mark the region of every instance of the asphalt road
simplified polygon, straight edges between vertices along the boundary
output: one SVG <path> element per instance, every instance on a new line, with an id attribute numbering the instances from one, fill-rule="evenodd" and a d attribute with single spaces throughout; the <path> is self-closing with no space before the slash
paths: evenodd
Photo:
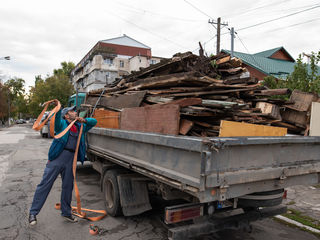
<path id="1" fill-rule="evenodd" d="M 159 210 L 153 210 L 135 217 L 122 217 L 114 218 L 109 216 L 94 224 L 110 231 L 106 234 L 92 237 L 89 233 L 89 221 L 80 219 L 78 223 L 69 223 L 62 218 L 59 211 L 55 210 L 54 204 L 59 202 L 61 189 L 61 177 L 57 179 L 48 198 L 46 203 L 38 216 L 38 224 L 32 228 L 28 224 L 28 213 L 36 186 L 40 182 L 47 159 L 47 153 L 52 139 L 43 139 L 38 132 L 32 131 L 30 126 L 24 125 L 13 126 L 12 128 L 0 128 L 0 239 L 30 239 L 41 240 L 46 239 L 50 240 L 61 239 L 108 239 L 112 240 L 127 239 L 151 239 L 155 240 L 166 239 L 167 234 L 166 229 L 160 221 L 157 214 Z M 226 231 L 199 238 L 203 240 L 220 240 L 225 239 L 234 240 L 238 239 L 263 240 L 277 239 L 282 240 L 306 240 L 319 239 L 311 234 L 285 225 L 270 219 L 254 222 L 252 234 L 239 231 Z M 90 165 L 78 166 L 77 179 L 83 207 L 94 209 L 103 209 L 104 205 L 99 187 L 99 175 L 92 169 Z"/>

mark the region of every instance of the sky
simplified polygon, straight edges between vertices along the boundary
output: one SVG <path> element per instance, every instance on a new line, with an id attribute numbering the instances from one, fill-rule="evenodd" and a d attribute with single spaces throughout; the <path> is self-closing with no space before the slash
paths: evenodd
<path id="1" fill-rule="evenodd" d="M 71 61 L 77 64 L 84 56 L 98 41 L 121 36 L 125 34 L 152 48 L 152 55 L 160 57 L 169 57 L 178 52 L 192 51 L 197 54 L 200 41 L 208 55 L 216 52 L 216 35 L 217 31 L 214 24 L 207 23 L 209 19 L 215 21 L 219 17 L 229 25 L 222 28 L 221 33 L 221 48 L 230 50 L 231 38 L 229 28 L 234 27 L 236 34 L 233 50 L 250 54 L 282 46 L 296 59 L 300 53 L 318 52 L 320 48 L 320 0 L 244 0 L 240 1 L 232 0 L 217 1 L 209 0 L 166 0 L 158 1 L 138 0 L 124 1 L 118 0 L 108 1 L 93 0 L 89 1 L 77 0 L 60 1 L 32 0 L 25 1 L 11 0 L 2 3 L 0 9 L 0 77 L 5 81 L 10 78 L 15 77 L 23 78 L 26 82 L 26 88 L 34 85 L 35 76 L 40 75 L 44 77 L 52 74 L 54 68 L 60 68 L 60 63 L 64 61 Z M 9 62 L 1 57 L 10 56 Z"/>

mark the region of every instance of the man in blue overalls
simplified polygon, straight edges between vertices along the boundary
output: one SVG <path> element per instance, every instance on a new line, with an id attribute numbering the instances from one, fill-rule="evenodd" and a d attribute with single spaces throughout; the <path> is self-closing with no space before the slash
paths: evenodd
<path id="1" fill-rule="evenodd" d="M 71 107 L 65 108 L 56 113 L 55 124 L 55 133 L 58 134 L 64 130 L 73 120 L 77 119 L 77 121 L 65 135 L 58 139 L 54 139 L 48 153 L 49 160 L 44 171 L 43 177 L 35 192 L 29 216 L 29 224 L 34 226 L 37 222 L 36 215 L 39 213 L 46 200 L 49 193 L 58 175 L 60 174 L 62 179 L 61 206 L 61 215 L 66 219 L 72 222 L 77 222 L 77 219 L 72 216 L 71 211 L 71 204 L 74 178 L 73 175 L 73 160 L 81 122 L 83 125 L 83 133 L 81 137 L 78 153 L 78 160 L 83 163 L 85 158 L 86 148 L 84 134 L 97 124 L 97 120 L 93 118 L 80 118 L 75 111 L 75 106 Z"/>

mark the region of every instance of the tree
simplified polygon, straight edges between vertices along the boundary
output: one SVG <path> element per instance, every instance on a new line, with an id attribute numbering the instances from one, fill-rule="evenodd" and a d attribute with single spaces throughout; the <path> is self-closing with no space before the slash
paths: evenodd
<path id="1" fill-rule="evenodd" d="M 8 116 L 8 110 L 7 97 L 8 93 L 5 87 L 0 83 L 0 120 L 4 123 Z"/>
<path id="2" fill-rule="evenodd" d="M 303 63 L 301 53 L 299 56 L 294 67 L 294 71 L 288 76 L 286 80 L 279 80 L 271 76 L 266 77 L 264 80 L 264 85 L 265 85 L 272 89 L 277 88 L 288 88 L 291 90 L 297 89 L 305 92 L 309 92 L 320 93 L 320 77 L 319 68 L 317 65 L 320 61 L 320 51 L 317 53 L 312 52 L 309 59 L 311 63 Z"/>
<path id="3" fill-rule="evenodd" d="M 71 71 L 75 68 L 75 64 L 73 62 L 69 62 L 63 61 L 65 62 L 61 62 L 61 64 L 60 64 L 62 68 L 58 69 L 54 69 L 53 74 L 54 72 L 54 76 L 55 75 L 63 74 L 69 77 L 70 79 Z"/>
<path id="4" fill-rule="evenodd" d="M 36 117 L 41 112 L 42 108 L 42 104 L 47 101 L 54 99 L 58 99 L 62 105 L 67 106 L 69 96 L 74 93 L 74 88 L 69 79 L 70 74 L 72 69 L 69 69 L 75 64 L 68 62 L 61 62 L 62 69 L 54 69 L 52 76 L 49 76 L 44 79 L 40 76 L 35 76 L 35 86 L 30 88 L 29 101 L 29 108 L 32 115 Z"/>
<path id="5" fill-rule="evenodd" d="M 4 90 L 7 94 L 8 96 L 8 102 L 10 102 L 10 113 L 11 117 L 21 117 L 18 115 L 24 115 L 28 113 L 27 102 L 27 100 L 25 94 L 25 80 L 18 78 L 14 77 L 14 78 L 8 80 L 4 85 Z"/>

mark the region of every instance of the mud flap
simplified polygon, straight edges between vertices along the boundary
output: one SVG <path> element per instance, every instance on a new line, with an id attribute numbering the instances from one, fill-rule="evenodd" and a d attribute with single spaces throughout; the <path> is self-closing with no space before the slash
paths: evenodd
<path id="1" fill-rule="evenodd" d="M 119 189 L 120 197 L 120 201 L 122 209 L 124 216 L 130 216 L 137 215 L 153 208 L 150 206 L 148 191 L 147 187 L 146 178 L 140 175 L 136 174 L 122 174 L 117 177 Z"/>

